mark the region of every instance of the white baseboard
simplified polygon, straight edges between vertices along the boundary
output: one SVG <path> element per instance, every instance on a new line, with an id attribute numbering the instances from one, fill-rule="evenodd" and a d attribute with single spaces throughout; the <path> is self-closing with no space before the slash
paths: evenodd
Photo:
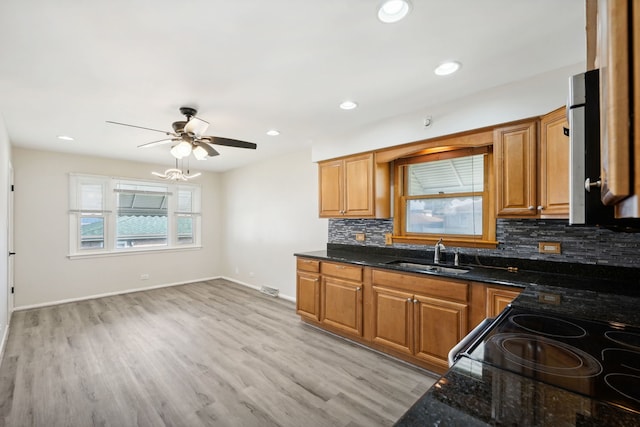
<path id="1" fill-rule="evenodd" d="M 252 289 L 260 291 L 260 287 L 244 282 L 238 280 L 233 278 L 232 278 L 227 277 L 225 276 L 220 277 L 220 278 Z M 296 301 L 295 297 L 287 296 L 289 295 L 279 294 L 278 297 L 279 298 L 295 303 Z"/>
<path id="2" fill-rule="evenodd" d="M 218 279 L 224 279 L 237 284 L 256 290 L 260 291 L 260 287 L 225 276 L 218 276 L 206 278 L 196 279 L 183 282 L 168 283 L 141 288 L 132 288 L 118 291 L 96 294 L 80 297 L 53 301 L 29 305 L 14 307 L 12 311 L 19 311 L 45 307 L 68 303 L 88 300 L 106 297 L 150 290 L 174 286 L 178 286 L 193 283 L 201 282 Z M 296 301 L 295 297 L 280 294 L 278 297 L 295 303 Z"/>
<path id="3" fill-rule="evenodd" d="M 88 300 L 111 296 L 144 291 L 168 287 L 175 286 L 185 285 L 185 284 L 201 282 L 217 279 L 223 277 L 217 276 L 218 277 L 213 277 L 190 280 L 185 282 L 177 282 L 157 285 L 141 288 L 132 288 L 123 290 L 80 297 L 54 301 L 36 304 L 14 307 L 13 311 L 17 311 L 33 309 L 68 303 Z"/>

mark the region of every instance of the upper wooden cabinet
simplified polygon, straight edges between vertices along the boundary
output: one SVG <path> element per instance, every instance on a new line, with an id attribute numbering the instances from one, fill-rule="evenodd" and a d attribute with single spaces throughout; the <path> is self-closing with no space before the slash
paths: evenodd
<path id="1" fill-rule="evenodd" d="M 496 197 L 497 203 L 497 216 L 533 217 L 537 216 L 537 161 L 537 141 L 536 137 L 537 121 L 532 121 L 501 128 L 497 128 L 494 132 L 494 156 L 497 191 Z"/>
<path id="2" fill-rule="evenodd" d="M 602 201 L 605 205 L 615 205 L 615 216 L 621 218 L 640 217 L 640 111 L 640 58 L 638 47 L 640 43 L 640 9 L 636 0 L 597 0 L 597 65 L 600 70 L 600 117 Z"/>
<path id="3" fill-rule="evenodd" d="M 511 126 L 496 129 L 494 133 L 494 155 L 496 178 L 497 215 L 503 217 L 548 218 L 568 218 L 569 210 L 569 138 L 564 133 L 564 128 L 568 126 L 564 106 L 540 118 L 539 125 L 539 139 L 537 134 L 539 121 L 531 121 Z"/>
<path id="4" fill-rule="evenodd" d="M 376 164 L 374 152 L 319 163 L 319 217 L 326 217 L 381 218 L 388 218 L 390 214 L 390 194 L 389 163 Z"/>
<path id="5" fill-rule="evenodd" d="M 565 107 L 562 107 L 542 117 L 540 123 L 540 173 L 539 177 L 540 187 L 540 198 L 539 213 L 541 218 L 568 218 L 569 212 L 569 160 L 569 154 L 570 146 L 569 137 L 563 132 L 568 126 Z"/>

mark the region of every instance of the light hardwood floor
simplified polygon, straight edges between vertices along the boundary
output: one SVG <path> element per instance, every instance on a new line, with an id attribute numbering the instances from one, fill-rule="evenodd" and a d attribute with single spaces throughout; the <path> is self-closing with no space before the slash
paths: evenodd
<path id="1" fill-rule="evenodd" d="M 295 313 L 293 304 L 223 280 L 210 281 L 73 303 L 14 313 L 4 357 L 0 369 L 0 425 L 13 426 L 322 426 L 380 426 L 393 424 L 435 381 L 426 372 L 373 352 L 303 324 Z"/>

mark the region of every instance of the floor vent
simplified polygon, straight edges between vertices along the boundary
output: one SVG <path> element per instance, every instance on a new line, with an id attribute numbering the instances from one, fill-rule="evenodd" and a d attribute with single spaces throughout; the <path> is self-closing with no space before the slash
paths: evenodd
<path id="1" fill-rule="evenodd" d="M 260 289 L 261 292 L 267 295 L 275 297 L 278 297 L 279 291 L 279 289 L 275 288 L 268 287 L 266 286 L 262 286 Z"/>

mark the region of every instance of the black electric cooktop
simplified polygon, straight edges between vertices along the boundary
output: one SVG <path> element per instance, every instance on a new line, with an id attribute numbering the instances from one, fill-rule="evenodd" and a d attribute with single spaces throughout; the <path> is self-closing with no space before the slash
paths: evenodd
<path id="1" fill-rule="evenodd" d="M 621 324 L 572 319 L 510 306 L 496 321 L 490 330 L 464 354 L 469 358 L 611 404 L 640 414 L 640 328 L 634 328 Z"/>

